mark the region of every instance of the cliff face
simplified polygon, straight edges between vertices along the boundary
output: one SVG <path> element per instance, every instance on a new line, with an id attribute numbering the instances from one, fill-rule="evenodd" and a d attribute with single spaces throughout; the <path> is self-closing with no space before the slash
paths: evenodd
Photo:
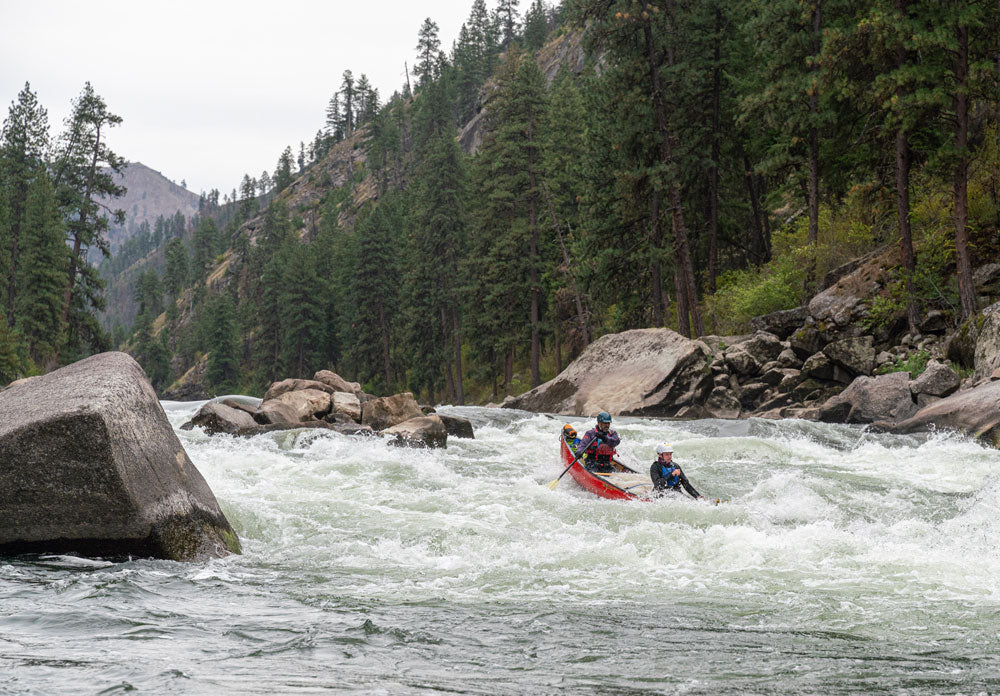
<path id="1" fill-rule="evenodd" d="M 179 210 L 185 217 L 189 218 L 198 212 L 199 196 L 172 182 L 160 173 L 139 162 L 131 162 L 115 181 L 127 188 L 126 195 L 113 201 L 103 200 L 99 201 L 112 209 L 123 209 L 126 214 L 125 224 L 120 226 L 112 222 L 107 233 L 112 252 L 114 254 L 144 221 L 152 227 L 158 216 L 166 217 L 175 215 Z"/>

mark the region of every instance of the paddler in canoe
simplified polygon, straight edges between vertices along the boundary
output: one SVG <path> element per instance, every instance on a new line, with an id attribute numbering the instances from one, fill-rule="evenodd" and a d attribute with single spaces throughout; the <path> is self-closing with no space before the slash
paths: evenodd
<path id="1" fill-rule="evenodd" d="M 582 458 L 585 468 L 594 473 L 608 473 L 623 470 L 620 464 L 614 461 L 615 448 L 622 442 L 617 432 L 611 429 L 612 418 L 608 412 L 602 411 L 597 415 L 595 427 L 587 431 L 577 447 L 576 452 L 584 451 Z"/>

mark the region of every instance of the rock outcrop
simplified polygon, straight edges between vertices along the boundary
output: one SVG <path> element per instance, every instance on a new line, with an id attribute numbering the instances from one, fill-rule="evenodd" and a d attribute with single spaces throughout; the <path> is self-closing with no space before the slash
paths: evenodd
<path id="1" fill-rule="evenodd" d="M 938 428 L 955 430 L 983 440 L 995 447 L 1000 447 L 1000 380 L 985 383 L 977 387 L 959 392 L 924 407 L 911 417 L 898 423 L 879 421 L 874 424 L 880 429 L 898 433 L 910 433 Z"/>
<path id="2" fill-rule="evenodd" d="M 707 346 L 701 341 L 692 341 L 669 329 L 654 328 L 633 330 L 601 337 L 590 345 L 558 377 L 516 398 L 504 402 L 505 407 L 590 417 L 603 409 L 617 415 L 680 416 L 703 416 L 701 406 L 713 387 L 708 364 L 711 354 Z"/>
<path id="3" fill-rule="evenodd" d="M 41 552 L 68 552 L 115 557 L 145 556 L 188 561 L 240 551 L 239 541 L 209 487 L 183 449 L 166 418 L 153 389 L 139 365 L 127 354 L 114 352 L 96 355 L 0 393 L 0 553 Z"/>

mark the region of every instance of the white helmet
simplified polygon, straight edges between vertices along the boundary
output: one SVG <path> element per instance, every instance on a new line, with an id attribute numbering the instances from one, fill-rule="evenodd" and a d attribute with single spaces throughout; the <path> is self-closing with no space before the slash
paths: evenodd
<path id="1" fill-rule="evenodd" d="M 666 443 L 662 443 L 657 446 L 656 450 L 657 454 L 670 453 L 674 452 L 672 445 Z"/>

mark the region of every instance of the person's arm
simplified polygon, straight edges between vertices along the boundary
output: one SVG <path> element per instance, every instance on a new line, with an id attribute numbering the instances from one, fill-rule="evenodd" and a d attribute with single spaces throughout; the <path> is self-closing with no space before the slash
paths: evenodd
<path id="1" fill-rule="evenodd" d="M 615 430 L 610 430 L 604 437 L 606 444 L 613 449 L 617 448 L 621 441 L 620 437 Z"/>
<path id="2" fill-rule="evenodd" d="M 650 468 L 650 476 L 653 484 L 654 490 L 660 490 L 666 486 L 663 478 L 661 475 L 661 468 L 658 462 L 654 462 Z"/>
<path id="3" fill-rule="evenodd" d="M 589 430 L 588 433 L 586 433 L 578 446 L 577 451 L 585 451 L 590 448 L 596 438 L 596 434 L 592 434 Z"/>
<path id="4" fill-rule="evenodd" d="M 680 479 L 680 481 L 685 491 L 694 498 L 697 499 L 702 497 L 694 488 L 690 483 L 685 475 L 682 470 L 678 468 L 678 472 Z"/>

